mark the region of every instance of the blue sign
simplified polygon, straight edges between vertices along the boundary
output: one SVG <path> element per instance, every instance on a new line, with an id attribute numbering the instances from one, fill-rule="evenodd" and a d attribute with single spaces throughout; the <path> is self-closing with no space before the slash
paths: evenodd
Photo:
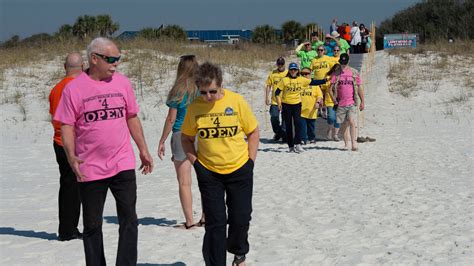
<path id="1" fill-rule="evenodd" d="M 408 34 L 388 34 L 384 35 L 384 49 L 396 48 L 401 47 L 409 47 L 416 48 L 418 35 L 416 34 L 410 34 L 406 33 Z"/>

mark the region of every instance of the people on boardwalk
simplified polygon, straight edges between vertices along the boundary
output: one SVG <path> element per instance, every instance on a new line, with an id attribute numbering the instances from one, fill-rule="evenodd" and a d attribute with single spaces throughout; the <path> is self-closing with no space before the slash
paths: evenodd
<path id="1" fill-rule="evenodd" d="M 279 57 L 276 62 L 277 68 L 272 71 L 269 75 L 266 81 L 265 94 L 265 104 L 270 107 L 269 111 L 270 115 L 271 126 L 274 133 L 273 140 L 276 141 L 282 140 L 282 141 L 286 142 L 286 136 L 285 127 L 283 119 L 280 119 L 281 115 L 276 98 L 275 93 L 277 88 L 276 86 L 280 81 L 284 77 L 288 74 L 288 70 L 285 67 L 285 60 L 283 57 Z"/>
<path id="2" fill-rule="evenodd" d="M 359 28 L 361 37 L 361 45 L 359 49 L 360 54 L 361 53 L 364 53 L 368 51 L 367 47 L 368 45 L 369 49 L 371 44 L 369 44 L 370 34 L 369 30 L 366 28 L 364 24 L 360 24 Z"/>
<path id="3" fill-rule="evenodd" d="M 166 104 L 169 108 L 167 116 L 164 125 L 162 135 L 160 139 L 157 154 L 162 161 L 165 154 L 165 143 L 169 134 L 172 132 L 171 143 L 171 158 L 174 164 L 179 186 L 179 196 L 185 219 L 184 228 L 189 229 L 196 225 L 200 226 L 205 224 L 204 213 L 198 223 L 194 223 L 193 215 L 192 196 L 191 186 L 192 182 L 191 169 L 191 163 L 187 158 L 181 143 L 181 128 L 186 112 L 187 106 L 199 95 L 197 87 L 195 83 L 194 75 L 199 66 L 195 55 L 185 55 L 180 57 L 178 65 L 176 79 L 171 89 L 168 94 Z"/>
<path id="4" fill-rule="evenodd" d="M 335 46 L 333 50 L 333 57 L 335 62 L 338 62 L 341 54 L 341 48 L 339 46 Z"/>
<path id="5" fill-rule="evenodd" d="M 348 53 L 349 55 L 350 47 L 349 43 L 345 40 L 346 39 L 341 38 L 339 33 L 337 31 L 333 31 L 331 34 L 331 35 L 337 42 L 337 47 L 338 45 L 341 51 L 341 55 L 343 53 Z M 333 50 L 334 52 L 334 47 Z"/>
<path id="6" fill-rule="evenodd" d="M 364 110 L 364 96 L 359 73 L 348 65 L 349 61 L 349 55 L 343 53 L 340 58 L 339 62 L 342 67 L 340 73 L 336 73 L 331 76 L 331 83 L 330 96 L 334 103 L 338 105 L 336 115 L 338 123 L 342 123 L 342 127 L 345 149 L 349 149 L 349 140 L 350 142 L 352 151 L 357 151 L 357 134 L 356 121 L 358 112 L 357 107 L 360 111 Z"/>
<path id="7" fill-rule="evenodd" d="M 312 49 L 311 43 L 308 41 L 309 42 L 304 42 L 299 45 L 295 50 L 297 57 L 299 57 L 301 61 L 300 66 L 302 68 L 309 68 L 311 64 L 312 59 L 317 56 L 317 55 L 316 51 Z"/>
<path id="8" fill-rule="evenodd" d="M 325 49 L 325 55 L 329 56 L 333 56 L 333 50 L 335 46 L 340 46 L 340 45 L 339 41 L 334 38 L 331 34 L 326 34 L 325 37 L 325 41 L 324 45 Z"/>
<path id="9" fill-rule="evenodd" d="M 317 49 L 320 45 L 324 45 L 324 42 L 319 39 L 319 34 L 316 32 L 312 32 L 311 35 L 311 46 L 312 50 L 316 51 Z"/>
<path id="10" fill-rule="evenodd" d="M 139 109 L 135 96 L 134 90 L 128 78 L 116 71 L 122 54 L 117 46 L 109 39 L 100 37 L 92 40 L 87 49 L 89 68 L 67 84 L 55 114 L 54 120 L 61 122 L 61 134 L 68 161 L 78 180 L 83 207 L 83 237 L 86 265 L 106 265 L 102 231 L 103 210 L 109 188 L 116 201 L 117 214 L 119 226 L 119 235 L 116 265 L 136 265 L 137 259 L 138 220 L 136 212 L 137 188 L 135 171 L 136 161 L 130 139 L 132 137 L 137 146 L 141 163 L 140 169 L 144 175 L 153 171 L 153 160 L 149 152 L 145 141 L 141 124 L 138 115 Z"/>
<path id="11" fill-rule="evenodd" d="M 327 135 L 327 140 L 332 140 L 339 141 L 338 132 L 340 125 L 336 121 L 334 106 L 333 102 L 329 96 L 329 92 L 328 90 L 330 83 L 328 82 L 320 86 L 324 96 L 324 106 L 326 107 L 327 115 L 328 130 Z M 311 69 L 313 71 L 314 79 L 325 79 L 329 71 L 336 63 L 334 57 L 330 57 L 325 54 L 325 46 L 321 46 L 317 48 L 318 56 L 312 60 Z"/>
<path id="12" fill-rule="evenodd" d="M 195 77 L 201 96 L 191 103 L 188 107 L 182 127 L 182 142 L 184 150 L 189 160 L 193 165 L 197 176 L 204 212 L 206 216 L 205 232 L 202 250 L 204 260 L 206 265 L 226 265 L 226 255 L 227 251 L 235 255 L 233 265 L 245 265 L 246 255 L 249 251 L 248 233 L 252 209 L 253 172 L 259 141 L 259 130 L 257 121 L 249 105 L 242 96 L 222 87 L 222 70 L 212 63 L 204 63 L 199 68 Z M 195 146 L 197 140 L 197 152 Z M 227 223 L 229 226 L 227 235 Z"/>
<path id="13" fill-rule="evenodd" d="M 319 107 L 323 105 L 323 96 L 321 91 L 320 86 L 311 86 L 307 85 L 302 88 L 301 95 L 301 136 L 302 144 L 306 144 L 308 143 L 312 144 L 316 143 L 316 123 L 317 115 Z M 302 77 L 310 79 L 311 77 L 311 72 L 310 68 L 303 68 L 300 73 Z"/>
<path id="14" fill-rule="evenodd" d="M 287 141 L 290 152 L 302 153 L 304 150 L 301 145 L 301 138 L 302 134 L 301 129 L 301 119 L 302 101 L 301 96 L 302 88 L 311 85 L 319 85 L 327 83 L 326 79 L 314 80 L 299 75 L 299 66 L 295 63 L 290 63 L 288 75 L 281 80 L 277 87 L 276 95 L 279 108 L 282 112 L 283 118 L 285 122 L 287 135 Z M 295 128 L 293 135 L 293 124 Z"/>
<path id="15" fill-rule="evenodd" d="M 58 215 L 59 219 L 58 236 L 58 241 L 66 241 L 74 239 L 82 239 L 82 234 L 78 229 L 81 202 L 79 192 L 79 186 L 75 175 L 68 162 L 61 138 L 61 123 L 52 119 L 52 124 L 54 129 L 53 146 L 59 168 L 60 176 L 59 182 L 60 184 L 58 200 Z M 49 112 L 52 118 L 54 117 L 64 89 L 67 84 L 82 73 L 84 65 L 81 54 L 75 52 L 67 55 L 64 65 L 66 75 L 59 83 L 54 86 L 49 95 L 49 99 L 50 107 Z"/>
<path id="16" fill-rule="evenodd" d="M 351 49 L 351 53 L 361 53 L 360 49 L 362 40 L 361 37 L 361 32 L 359 28 L 358 24 L 355 20 L 352 24 L 352 27 L 350 31 L 351 37 L 351 43 L 350 41 Z"/>

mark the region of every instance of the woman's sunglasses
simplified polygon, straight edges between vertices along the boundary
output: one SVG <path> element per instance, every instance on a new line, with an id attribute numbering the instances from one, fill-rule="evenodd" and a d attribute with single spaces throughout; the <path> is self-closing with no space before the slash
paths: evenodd
<path id="1" fill-rule="evenodd" d="M 200 90 L 200 94 L 203 95 L 207 95 L 208 93 L 212 95 L 216 94 L 218 91 L 219 90 L 210 90 L 208 91 L 204 90 Z"/>
<path id="2" fill-rule="evenodd" d="M 106 62 L 110 64 L 112 64 L 120 60 L 120 56 L 116 57 L 103 55 L 98 53 L 93 53 L 97 56 L 101 58 Z"/>

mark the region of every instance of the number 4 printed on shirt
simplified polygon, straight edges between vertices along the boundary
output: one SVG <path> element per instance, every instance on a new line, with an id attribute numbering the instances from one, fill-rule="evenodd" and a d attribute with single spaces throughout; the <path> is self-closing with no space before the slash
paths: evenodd
<path id="1" fill-rule="evenodd" d="M 216 127 L 220 127 L 219 117 L 216 117 L 213 122 L 214 125 L 216 125 Z"/>
<path id="2" fill-rule="evenodd" d="M 103 99 L 105 100 L 102 100 L 102 104 L 101 105 L 106 109 L 108 109 L 108 105 L 109 106 L 107 102 L 107 99 Z"/>

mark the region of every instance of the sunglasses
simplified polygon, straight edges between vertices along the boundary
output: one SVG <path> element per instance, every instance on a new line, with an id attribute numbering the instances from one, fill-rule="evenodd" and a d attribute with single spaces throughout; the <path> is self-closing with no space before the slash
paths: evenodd
<path id="1" fill-rule="evenodd" d="M 195 58 L 197 56 L 193 55 L 182 55 L 184 56 L 180 56 L 180 60 L 191 60 Z"/>
<path id="2" fill-rule="evenodd" d="M 215 90 L 210 90 L 208 91 L 204 90 L 200 90 L 200 94 L 203 95 L 207 95 L 208 93 L 212 95 L 217 94 L 218 90 L 213 89 Z"/>
<path id="3" fill-rule="evenodd" d="M 324 52 L 324 50 L 320 49 L 316 50 L 319 52 Z"/>
<path id="4" fill-rule="evenodd" d="M 303 72 L 300 74 L 305 75 L 310 75 L 312 73 L 308 72 Z"/>
<path id="5" fill-rule="evenodd" d="M 341 50 L 334 50 L 334 52 L 339 52 Z"/>
<path id="6" fill-rule="evenodd" d="M 97 56 L 101 58 L 106 62 L 110 64 L 112 64 L 120 60 L 120 56 L 116 57 L 103 55 L 98 53 L 93 53 Z"/>

